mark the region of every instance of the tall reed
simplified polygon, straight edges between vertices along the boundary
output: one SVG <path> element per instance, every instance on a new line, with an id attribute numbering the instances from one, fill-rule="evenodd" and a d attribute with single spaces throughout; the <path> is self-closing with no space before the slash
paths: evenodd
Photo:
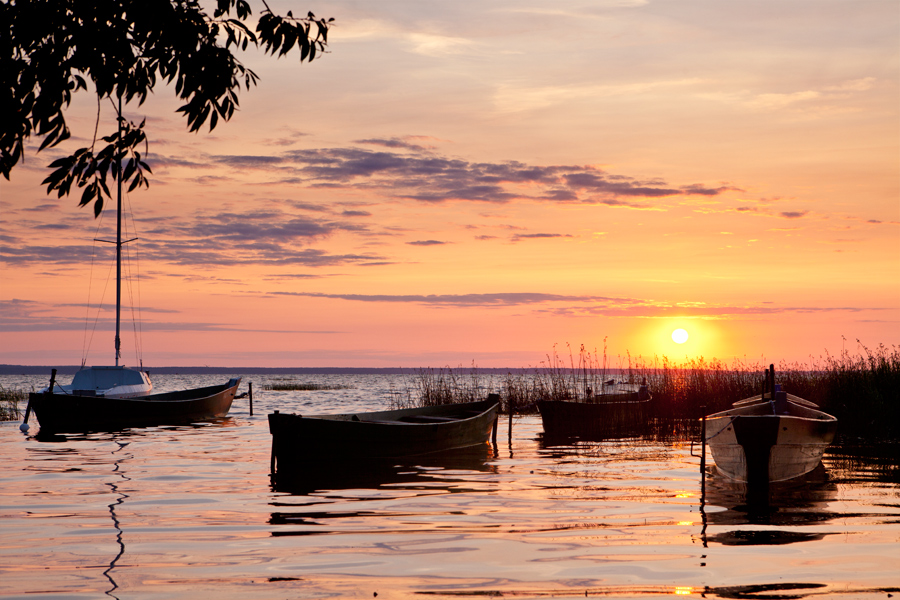
<path id="1" fill-rule="evenodd" d="M 446 404 L 484 400 L 494 385 L 492 380 L 486 381 L 478 375 L 477 369 L 473 367 L 467 374 L 462 368 L 455 370 L 448 367 L 436 369 L 430 368 L 418 370 L 415 382 L 416 394 L 418 398 L 417 406 L 432 406 Z"/>
<path id="2" fill-rule="evenodd" d="M 0 421 L 5 421 L 16 420 L 22 417 L 24 408 L 27 402 L 27 392 L 15 389 L 8 389 L 0 385 Z"/>
<path id="3" fill-rule="evenodd" d="M 727 409 L 735 402 L 761 393 L 767 363 L 736 359 L 729 363 L 716 359 L 695 358 L 677 362 L 665 357 L 620 356 L 616 367 L 611 367 L 606 353 L 588 352 L 582 344 L 576 356 L 568 345 L 568 356 L 560 356 L 556 348 L 536 368 L 507 373 L 499 382 L 478 375 L 477 370 L 427 369 L 419 371 L 415 392 L 407 392 L 405 404 L 418 406 L 482 400 L 491 392 L 500 393 L 502 412 L 533 413 L 537 402 L 543 400 L 583 401 L 603 389 L 603 383 L 610 380 L 633 383 L 646 381 L 653 396 L 652 413 L 667 428 L 673 423 L 698 419 L 703 415 Z M 900 438 L 900 347 L 879 345 L 873 351 L 860 344 L 857 355 L 844 350 L 839 356 L 826 355 L 807 364 L 782 362 L 776 364 L 776 381 L 788 392 L 816 403 L 839 419 L 839 431 L 844 435 L 874 438 Z"/>

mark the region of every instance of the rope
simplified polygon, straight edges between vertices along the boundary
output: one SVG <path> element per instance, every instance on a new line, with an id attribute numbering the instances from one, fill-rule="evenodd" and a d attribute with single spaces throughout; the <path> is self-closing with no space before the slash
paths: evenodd
<path id="1" fill-rule="evenodd" d="M 716 437 L 727 429 L 731 425 L 738 415 L 732 415 L 727 424 L 715 434 L 706 438 L 705 441 L 708 442 L 712 439 Z"/>

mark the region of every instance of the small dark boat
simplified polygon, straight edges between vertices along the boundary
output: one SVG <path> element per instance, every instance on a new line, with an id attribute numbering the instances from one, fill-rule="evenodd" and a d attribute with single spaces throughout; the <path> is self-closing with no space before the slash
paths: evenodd
<path id="1" fill-rule="evenodd" d="M 128 428 L 191 423 L 226 416 L 229 411 L 241 378 L 232 378 L 226 384 L 129 398 L 47 392 L 29 393 L 29 407 L 35 414 L 40 425 L 40 434 L 68 433 L 92 431 L 110 431 Z"/>
<path id="2" fill-rule="evenodd" d="M 541 400 L 536 403 L 540 413 L 545 434 L 552 437 L 582 437 L 596 439 L 607 437 L 629 435 L 639 433 L 642 425 L 646 423 L 652 397 L 645 383 L 640 385 L 625 383 L 606 382 L 603 386 L 601 393 L 588 395 L 586 399 L 572 400 Z"/>
<path id="3" fill-rule="evenodd" d="M 311 465 L 318 467 L 324 464 L 348 461 L 358 462 L 374 459 L 388 459 L 415 456 L 473 446 L 487 442 L 495 425 L 499 404 L 493 399 L 478 402 L 451 404 L 386 411 L 301 416 L 303 415 L 275 412 L 268 415 L 270 431 L 272 435 L 272 472 L 286 470 L 305 470 Z"/>
<path id="4" fill-rule="evenodd" d="M 733 408 L 706 416 L 704 435 L 718 470 L 732 480 L 760 485 L 792 479 L 812 471 L 820 462 L 825 450 L 834 438 L 837 426 L 837 418 L 819 410 L 817 405 L 804 399 L 784 392 L 774 382 L 774 364 L 766 372 L 766 381 L 762 394 L 734 403 Z"/>

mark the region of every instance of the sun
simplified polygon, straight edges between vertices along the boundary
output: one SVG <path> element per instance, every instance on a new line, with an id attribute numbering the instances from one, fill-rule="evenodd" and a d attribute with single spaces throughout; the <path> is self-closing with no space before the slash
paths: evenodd
<path id="1" fill-rule="evenodd" d="M 674 342 L 681 344 L 685 343 L 688 340 L 689 336 L 687 331 L 683 329 L 677 329 L 672 332 L 671 336 Z"/>

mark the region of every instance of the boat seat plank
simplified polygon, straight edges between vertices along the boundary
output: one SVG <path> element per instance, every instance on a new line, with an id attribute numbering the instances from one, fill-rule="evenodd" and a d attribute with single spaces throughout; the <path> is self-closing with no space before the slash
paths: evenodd
<path id="1" fill-rule="evenodd" d="M 401 418 L 400 421 L 414 423 L 428 423 L 449 422 L 461 420 L 458 417 L 446 417 L 422 415 L 414 415 Z"/>

